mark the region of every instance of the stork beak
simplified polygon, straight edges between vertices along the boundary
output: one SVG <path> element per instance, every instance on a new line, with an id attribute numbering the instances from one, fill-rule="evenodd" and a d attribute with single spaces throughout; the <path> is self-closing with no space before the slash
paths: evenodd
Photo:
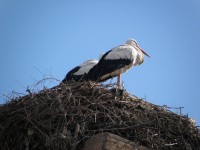
<path id="1" fill-rule="evenodd" d="M 144 54 L 150 58 L 151 58 L 144 50 L 140 49 L 142 52 Z"/>

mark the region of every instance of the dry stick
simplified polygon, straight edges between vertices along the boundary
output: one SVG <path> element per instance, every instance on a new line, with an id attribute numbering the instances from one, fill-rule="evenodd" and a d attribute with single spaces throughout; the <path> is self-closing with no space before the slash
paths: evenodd
<path id="1" fill-rule="evenodd" d="M 39 132 L 43 135 L 45 133 L 41 131 L 30 119 L 20 114 L 17 114 L 20 116 L 26 119 L 28 120 L 26 121 L 29 121 Z"/>
<path id="2" fill-rule="evenodd" d="M 74 137 L 73 141 L 72 150 L 76 150 L 77 144 L 78 135 L 80 131 L 80 126 L 78 122 L 76 125 L 75 134 L 74 132 Z"/>
<path id="3" fill-rule="evenodd" d="M 152 122 L 149 122 L 137 125 L 134 126 L 124 127 L 119 128 L 121 127 L 117 128 L 109 128 L 111 129 L 107 128 L 94 130 L 86 130 L 84 131 L 90 132 L 103 131 L 109 131 L 118 130 L 122 130 L 134 128 L 146 125 L 150 124 L 154 121 L 150 121 Z"/>
<path id="4" fill-rule="evenodd" d="M 47 80 L 54 80 L 59 82 L 61 81 L 57 79 L 52 77 L 46 78 L 46 77 L 36 83 L 35 85 L 38 85 Z"/>
<path id="5" fill-rule="evenodd" d="M 197 149 L 200 142 L 199 137 L 199 132 L 193 128 L 185 118 L 165 111 L 159 107 L 148 103 L 142 100 L 137 100 L 126 93 L 125 93 L 123 101 L 110 90 L 99 87 L 91 88 L 92 84 L 86 83 L 78 88 L 77 89 L 78 83 L 67 83 L 66 85 L 62 85 L 58 91 L 56 89 L 52 90 L 44 90 L 39 93 L 34 93 L 34 98 L 24 97 L 20 98 L 18 102 L 15 101 L 4 108 L 2 106 L 2 114 L 0 114 L 2 121 L 2 128 L 10 124 L 5 122 L 12 119 L 17 122 L 17 128 L 12 131 L 19 131 L 19 128 L 27 127 L 26 122 L 33 124 L 31 128 L 35 129 L 35 136 L 34 141 L 30 141 L 30 149 L 41 147 L 44 142 L 45 136 L 49 130 L 54 130 L 51 132 L 60 134 L 60 129 L 61 131 L 65 125 L 67 131 L 74 131 L 75 126 L 77 127 L 73 137 L 68 140 L 59 140 L 60 136 L 55 136 L 56 139 L 49 145 L 48 149 L 60 149 L 64 148 L 71 149 L 73 145 L 74 150 L 80 146 L 79 143 L 84 141 L 94 133 L 105 132 L 111 132 L 125 138 L 129 138 L 135 142 L 142 143 L 146 146 L 155 149 L 174 149 L 178 147 L 183 149 L 188 145 L 192 148 Z M 23 142 L 17 137 L 11 138 L 14 141 L 10 141 L 9 133 L 0 129 L 0 133 L 5 134 L 5 140 L 4 137 L 0 137 L 2 141 L 7 141 L 5 145 L 0 143 L 0 146 L 4 146 L 4 149 L 11 149 L 12 144 L 21 146 Z M 36 125 L 44 134 L 40 137 L 40 131 L 35 128 Z M 11 118 L 4 117 L 3 113 L 10 113 L 7 115 Z M 143 105 L 148 107 L 141 108 L 137 107 Z M 26 111 L 20 111 L 25 107 Z M 19 114 L 23 116 L 21 117 L 15 116 Z M 171 145 L 177 142 L 178 144 L 176 145 Z M 12 112 L 7 111 L 11 108 Z M 96 123 L 95 123 L 95 113 L 96 115 Z M 188 143 L 183 141 L 187 139 Z M 172 144 L 168 146 L 164 144 Z M 40 140 L 43 142 L 37 142 Z M 92 121 L 87 118 L 92 119 Z"/>
<path id="6" fill-rule="evenodd" d="M 25 137 L 25 146 L 26 146 L 25 150 L 29 150 L 29 141 L 27 137 Z"/>

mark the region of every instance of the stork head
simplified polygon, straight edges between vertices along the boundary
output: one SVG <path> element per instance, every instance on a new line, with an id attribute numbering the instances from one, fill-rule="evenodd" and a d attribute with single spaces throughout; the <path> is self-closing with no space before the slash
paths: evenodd
<path id="1" fill-rule="evenodd" d="M 139 47 L 136 41 L 137 40 L 131 39 L 130 39 L 126 41 L 126 44 L 130 45 L 134 47 L 138 50 L 138 49 L 144 54 L 150 58 L 150 57 L 144 50 Z"/>
<path id="2" fill-rule="evenodd" d="M 134 46 L 137 46 L 138 45 L 136 40 L 132 39 L 130 39 L 126 41 L 126 44 Z"/>

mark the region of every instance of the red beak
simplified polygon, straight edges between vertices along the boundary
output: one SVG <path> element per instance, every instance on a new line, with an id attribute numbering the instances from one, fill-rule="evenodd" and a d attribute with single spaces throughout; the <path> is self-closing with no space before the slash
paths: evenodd
<path id="1" fill-rule="evenodd" d="M 143 53 L 144 54 L 150 58 L 151 58 L 144 50 L 140 49 Z"/>

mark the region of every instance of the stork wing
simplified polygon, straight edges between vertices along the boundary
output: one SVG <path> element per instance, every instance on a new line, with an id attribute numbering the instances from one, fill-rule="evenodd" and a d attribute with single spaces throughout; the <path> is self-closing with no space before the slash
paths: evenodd
<path id="1" fill-rule="evenodd" d="M 73 74 L 79 70 L 80 68 L 80 66 L 78 66 L 74 68 L 68 72 L 66 76 L 63 80 L 62 82 L 65 83 L 67 81 L 73 80 Z"/>
<path id="2" fill-rule="evenodd" d="M 79 81 L 87 79 L 86 78 L 86 74 L 79 75 L 75 75 L 75 73 L 82 67 L 78 66 L 72 69 L 72 70 L 68 72 L 66 76 L 62 81 L 62 83 L 66 83 L 68 81 L 74 80 L 75 81 Z"/>
<path id="3" fill-rule="evenodd" d="M 104 81 L 108 79 L 112 78 L 118 75 L 116 71 L 130 64 L 132 61 L 131 59 L 120 57 L 119 53 L 117 52 L 114 53 L 116 53 L 115 57 L 116 55 L 115 59 L 108 58 L 106 57 L 115 51 L 112 51 L 116 49 L 113 49 L 104 54 L 97 65 L 93 67 L 90 71 L 89 76 L 93 81 L 100 81 L 98 82 Z M 126 55 L 125 53 L 124 55 Z M 121 55 L 121 52 L 120 53 Z"/>

